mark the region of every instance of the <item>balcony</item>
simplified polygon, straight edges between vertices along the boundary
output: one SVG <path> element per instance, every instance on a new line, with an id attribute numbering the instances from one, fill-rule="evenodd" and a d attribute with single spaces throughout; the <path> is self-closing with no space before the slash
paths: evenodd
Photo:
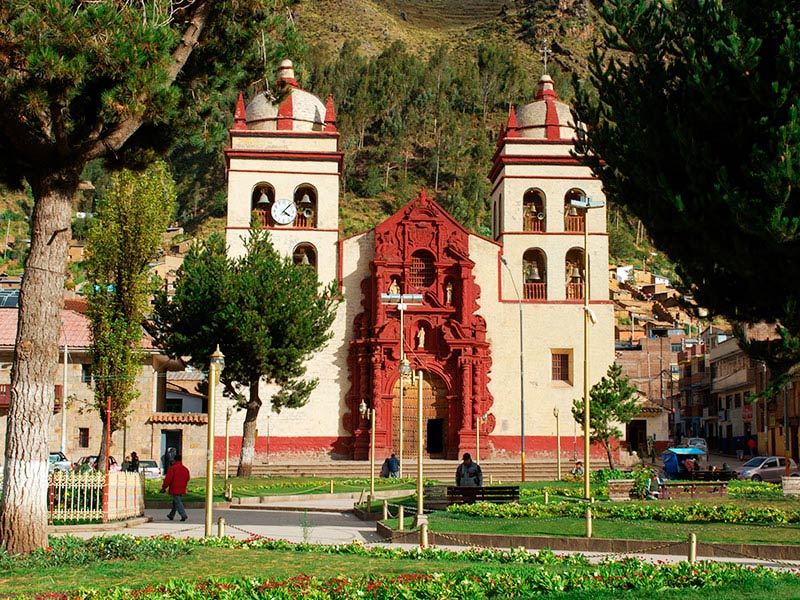
<path id="1" fill-rule="evenodd" d="M 582 281 L 577 283 L 566 283 L 566 300 L 582 300 L 584 297 L 584 287 Z"/>
<path id="2" fill-rule="evenodd" d="M 8 410 L 10 402 L 11 386 L 10 384 L 0 384 L 0 410 Z M 62 404 L 61 400 L 62 398 L 62 385 L 55 385 L 55 395 L 56 399 L 54 409 L 54 413 L 60 412 Z"/>
<path id="3" fill-rule="evenodd" d="M 584 230 L 584 219 L 583 215 L 565 215 L 565 231 L 572 233 L 582 233 Z"/>
<path id="4" fill-rule="evenodd" d="M 537 215 L 525 215 L 523 218 L 523 231 L 528 232 L 544 232 L 544 219 L 539 219 Z"/>
<path id="5" fill-rule="evenodd" d="M 541 282 L 539 283 L 524 283 L 523 292 L 524 292 L 523 296 L 525 300 L 546 300 L 547 295 L 546 288 L 546 283 Z"/>

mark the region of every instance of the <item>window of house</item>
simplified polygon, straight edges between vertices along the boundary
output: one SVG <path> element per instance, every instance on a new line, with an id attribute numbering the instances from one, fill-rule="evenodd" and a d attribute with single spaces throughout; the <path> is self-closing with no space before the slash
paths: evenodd
<path id="1" fill-rule="evenodd" d="M 91 383 L 92 379 L 92 368 L 91 364 L 81 364 L 81 383 Z"/>
<path id="2" fill-rule="evenodd" d="M 167 397 L 165 400 L 165 412 L 179 413 L 182 412 L 182 399 L 174 397 Z"/>
<path id="3" fill-rule="evenodd" d="M 89 428 L 83 428 L 79 428 L 78 444 L 80 448 L 89 448 Z"/>
<path id="4" fill-rule="evenodd" d="M 568 353 L 554 352 L 552 355 L 552 381 L 560 381 L 569 382 L 570 380 L 569 364 L 570 362 Z"/>
<path id="5" fill-rule="evenodd" d="M 740 408 L 741 406 L 741 395 L 738 393 L 734 395 L 734 408 Z"/>
<path id="6" fill-rule="evenodd" d="M 678 343 L 671 343 L 670 346 L 670 352 L 673 353 L 677 353 L 682 351 L 682 345 L 679 341 Z"/>

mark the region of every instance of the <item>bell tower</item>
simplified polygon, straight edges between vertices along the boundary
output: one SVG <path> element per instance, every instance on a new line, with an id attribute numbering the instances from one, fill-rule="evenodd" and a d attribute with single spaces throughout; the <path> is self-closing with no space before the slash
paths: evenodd
<path id="1" fill-rule="evenodd" d="M 285 59 L 278 70 L 275 96 L 267 92 L 258 93 L 246 106 L 241 94 L 236 107 L 234 126 L 230 132 L 231 142 L 226 151 L 228 186 L 226 238 L 231 255 L 240 255 L 245 250 L 243 241 L 252 223 L 269 230 L 272 242 L 278 251 L 293 258 L 294 262 L 316 268 L 321 282 L 334 281 L 338 272 L 337 250 L 339 185 L 344 156 L 339 150 L 339 138 L 332 96 L 325 102 L 298 86 L 291 61 Z"/>

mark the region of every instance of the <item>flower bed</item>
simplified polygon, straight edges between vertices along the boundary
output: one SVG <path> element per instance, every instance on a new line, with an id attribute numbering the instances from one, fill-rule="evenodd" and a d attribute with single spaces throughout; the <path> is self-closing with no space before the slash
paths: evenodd
<path id="1" fill-rule="evenodd" d="M 676 504 L 656 502 L 628 503 L 622 505 L 603 503 L 598 503 L 591 505 L 593 515 L 598 518 L 613 518 L 631 520 L 648 520 L 678 523 L 690 522 L 750 524 L 800 523 L 800 509 L 784 509 L 776 507 L 753 507 L 743 508 L 729 503 L 713 505 L 704 503 L 684 504 Z M 554 502 L 547 504 L 517 504 L 497 505 L 486 503 L 479 503 L 472 505 L 455 505 L 448 508 L 448 513 L 497 518 L 539 518 L 566 517 L 583 518 L 588 505 L 581 503 Z"/>

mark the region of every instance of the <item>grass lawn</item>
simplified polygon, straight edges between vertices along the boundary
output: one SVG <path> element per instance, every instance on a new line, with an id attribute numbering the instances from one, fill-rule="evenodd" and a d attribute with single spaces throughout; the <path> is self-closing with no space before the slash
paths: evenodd
<path id="1" fill-rule="evenodd" d="M 228 480 L 231 483 L 234 497 L 250 497 L 313 494 L 330 494 L 330 479 L 312 478 L 258 477 L 232 477 Z M 359 493 L 363 490 L 369 490 L 369 479 L 334 479 L 334 493 L 354 492 Z M 206 478 L 192 478 L 189 482 L 184 502 L 205 502 Z M 375 479 L 376 494 L 385 490 L 414 489 L 416 484 L 414 479 Z M 145 491 L 146 501 L 165 501 L 165 496 L 160 493 L 162 480 L 146 480 Z M 224 477 L 215 476 L 214 481 L 214 500 L 220 502 L 224 501 Z"/>

